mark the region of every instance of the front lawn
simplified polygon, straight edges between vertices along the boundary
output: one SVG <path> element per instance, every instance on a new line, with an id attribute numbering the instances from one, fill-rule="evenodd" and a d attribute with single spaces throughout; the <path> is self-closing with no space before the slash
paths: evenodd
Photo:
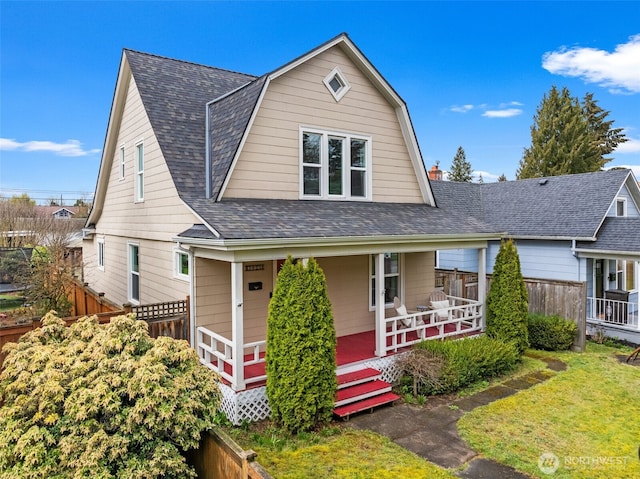
<path id="1" fill-rule="evenodd" d="M 475 410 L 462 417 L 458 424 L 460 435 L 474 449 L 485 456 L 537 477 L 572 478 L 640 478 L 640 461 L 638 456 L 640 443 L 640 428 L 637 423 L 640 416 L 640 368 L 619 363 L 615 357 L 616 349 L 589 343 L 587 353 L 538 353 L 547 356 L 553 356 L 567 363 L 568 369 L 533 388 Z M 552 476 L 548 475 L 557 465 L 557 470 Z"/>
<path id="2" fill-rule="evenodd" d="M 303 433 L 293 436 L 271 428 L 258 430 L 255 424 L 248 429 L 230 428 L 226 431 L 244 448 L 253 449 L 258 455 L 257 460 L 274 478 L 281 479 L 321 478 L 334 479 L 422 479 L 426 478 L 441 479 L 453 479 L 457 477 L 448 471 L 430 463 L 394 443 L 389 439 L 369 431 L 359 431 L 348 428 L 330 427 L 314 433 Z"/>

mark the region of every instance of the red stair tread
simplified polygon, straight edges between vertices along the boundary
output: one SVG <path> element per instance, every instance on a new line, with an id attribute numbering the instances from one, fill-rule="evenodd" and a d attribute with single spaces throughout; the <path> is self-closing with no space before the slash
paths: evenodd
<path id="1" fill-rule="evenodd" d="M 365 379 L 378 377 L 381 375 L 381 371 L 371 368 L 364 368 L 352 372 L 341 374 L 337 376 L 338 382 L 338 386 L 343 385 L 348 383 L 361 381 Z"/>
<path id="2" fill-rule="evenodd" d="M 388 392 L 383 394 L 371 397 L 364 400 L 338 407 L 333 410 L 334 414 L 340 417 L 345 417 L 358 412 L 378 406 L 390 403 L 400 398 L 396 393 Z"/>
<path id="3" fill-rule="evenodd" d="M 388 383 L 381 380 L 375 380 L 338 390 L 336 396 L 336 402 L 346 401 L 350 398 L 356 398 L 363 395 L 370 395 L 376 391 L 385 392 L 384 389 L 389 390 L 392 386 Z"/>

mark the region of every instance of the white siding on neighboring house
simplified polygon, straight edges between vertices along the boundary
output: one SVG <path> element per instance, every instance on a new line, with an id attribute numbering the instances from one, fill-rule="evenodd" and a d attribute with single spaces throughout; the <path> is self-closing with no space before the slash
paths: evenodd
<path id="1" fill-rule="evenodd" d="M 640 205 L 636 205 L 626 185 L 624 185 L 618 195 L 616 201 L 614 201 L 607 214 L 607 216 L 617 216 L 617 200 L 623 200 L 625 205 L 626 216 L 631 217 L 636 217 L 640 216 Z"/>
<path id="2" fill-rule="evenodd" d="M 477 272 L 478 268 L 478 254 L 476 249 L 452 249 L 448 250 L 440 250 L 438 254 L 439 258 L 438 268 L 452 270 L 456 268 L 461 271 Z"/>
<path id="3" fill-rule="evenodd" d="M 225 197 L 275 198 L 297 200 L 300 196 L 299 190 L 300 154 L 300 127 L 307 127 L 370 136 L 372 151 L 372 179 L 373 201 L 422 203 L 423 199 L 401 131 L 395 110 L 338 46 L 334 47 L 272 81 L 269 87 L 224 194 Z M 338 65 L 351 87 L 347 94 L 337 103 L 323 82 L 324 79 Z"/>

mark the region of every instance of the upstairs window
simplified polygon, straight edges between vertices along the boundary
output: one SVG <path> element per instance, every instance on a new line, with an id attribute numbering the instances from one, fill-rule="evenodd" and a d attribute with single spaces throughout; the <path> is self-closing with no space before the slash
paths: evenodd
<path id="1" fill-rule="evenodd" d="M 340 101 L 344 95 L 348 92 L 351 87 L 341 71 L 337 66 L 324 78 L 323 82 L 336 101 Z"/>
<path id="2" fill-rule="evenodd" d="M 135 152 L 136 183 L 135 186 L 135 197 L 137 202 L 141 202 L 144 201 L 144 146 L 143 142 L 136 143 Z"/>
<path id="3" fill-rule="evenodd" d="M 371 161 L 370 157 L 371 141 L 369 137 L 316 130 L 302 129 L 301 134 L 301 198 L 317 199 L 370 200 L 371 196 L 370 177 Z"/>
<path id="4" fill-rule="evenodd" d="M 626 215 L 626 199 L 624 198 L 618 198 L 616 201 L 616 216 L 619 217 L 625 217 Z"/>
<path id="5" fill-rule="evenodd" d="M 125 159 L 125 149 L 124 145 L 120 147 L 119 154 L 119 165 L 120 179 L 124 179 L 125 177 L 125 164 L 126 166 Z"/>

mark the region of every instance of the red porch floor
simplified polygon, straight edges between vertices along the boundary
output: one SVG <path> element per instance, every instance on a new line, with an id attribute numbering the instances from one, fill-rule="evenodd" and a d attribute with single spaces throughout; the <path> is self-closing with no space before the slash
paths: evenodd
<path id="1" fill-rule="evenodd" d="M 375 358 L 375 331 L 368 331 L 364 332 L 343 336 L 337 338 L 336 359 L 338 367 Z M 265 374 L 266 363 L 262 362 L 244 367 L 244 373 L 245 379 L 261 376 Z M 437 328 L 427 328 L 426 332 L 427 338 L 438 335 Z M 264 381 L 248 384 L 248 388 L 258 387 L 264 385 Z M 455 325 L 451 324 L 445 326 L 445 332 L 453 332 L 455 329 Z M 417 333 L 411 332 L 406 334 L 409 340 L 417 339 Z M 231 365 L 225 364 L 225 372 L 231 374 L 232 370 Z M 253 358 L 252 354 L 245 357 L 247 361 Z M 387 338 L 387 345 L 391 345 L 391 338 Z M 264 353 L 261 353 L 261 357 L 264 357 Z"/>

